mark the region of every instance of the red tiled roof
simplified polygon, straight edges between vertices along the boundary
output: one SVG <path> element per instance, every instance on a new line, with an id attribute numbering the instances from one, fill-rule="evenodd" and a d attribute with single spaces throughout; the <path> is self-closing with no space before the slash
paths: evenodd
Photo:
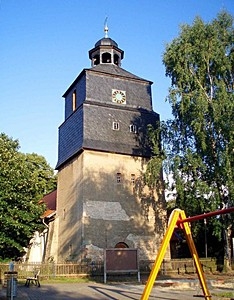
<path id="1" fill-rule="evenodd" d="M 55 191 L 51 192 L 43 197 L 40 201 L 40 203 L 45 203 L 47 208 L 48 209 L 52 210 L 56 210 L 56 202 L 57 194 L 57 190 L 53 190 Z"/>
<path id="2" fill-rule="evenodd" d="M 53 216 L 56 212 L 55 210 L 46 210 L 42 216 L 42 218 L 49 218 Z"/>
<path id="3" fill-rule="evenodd" d="M 56 206 L 57 190 L 53 190 L 55 191 L 51 192 L 43 197 L 39 202 L 40 203 L 45 203 L 46 205 L 47 210 L 45 211 L 41 217 L 44 218 L 49 218 L 55 214 L 56 210 Z"/>

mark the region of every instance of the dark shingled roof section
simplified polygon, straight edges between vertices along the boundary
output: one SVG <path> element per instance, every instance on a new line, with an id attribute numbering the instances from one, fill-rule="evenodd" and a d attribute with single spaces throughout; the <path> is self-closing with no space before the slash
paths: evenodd
<path id="1" fill-rule="evenodd" d="M 113 39 L 109 38 L 103 38 L 99 40 L 95 45 L 95 47 L 106 45 L 118 47 L 118 45 Z"/>
<path id="2" fill-rule="evenodd" d="M 136 80 L 144 81 L 150 84 L 153 84 L 153 82 L 142 78 L 135 75 L 131 73 L 120 67 L 113 64 L 100 64 L 92 68 L 87 68 L 82 70 L 82 71 L 73 82 L 66 91 L 63 96 L 65 98 L 69 92 L 75 85 L 83 75 L 85 72 L 89 71 L 106 74 L 110 75 L 119 76 L 125 78 Z"/>
<path id="3" fill-rule="evenodd" d="M 113 64 L 100 64 L 92 68 L 88 69 L 89 70 L 96 72 L 100 72 L 116 76 L 120 76 L 122 77 L 129 78 L 137 80 L 145 81 L 151 83 L 152 85 L 152 82 L 150 81 L 137 76 L 129 72 L 124 69 L 117 66 Z"/>
<path id="4" fill-rule="evenodd" d="M 74 86 L 83 78 L 88 78 L 89 85 L 83 84 L 82 89 L 86 90 L 86 95 L 82 99 L 79 108 L 69 116 L 59 128 L 59 155 L 56 169 L 60 168 L 63 164 L 77 155 L 85 149 L 89 149 L 106 152 L 145 157 L 151 157 L 151 150 L 147 141 L 147 125 L 151 123 L 154 127 L 159 119 L 159 115 L 152 110 L 151 101 L 151 86 L 152 82 L 137 76 L 113 64 L 100 64 L 95 67 L 84 69 L 75 80 L 65 93 L 63 97 L 66 97 Z M 121 107 L 110 102 L 102 94 L 106 95 L 106 90 L 112 86 L 117 78 L 125 82 L 126 86 L 129 85 L 130 91 L 139 89 L 138 97 L 138 102 L 130 101 L 129 106 Z M 130 123 L 136 125 L 138 130 L 137 134 L 130 133 L 129 128 Z M 120 130 L 114 132 L 112 128 L 114 121 L 120 122 Z M 104 76 L 109 80 L 105 86 Z M 142 91 L 142 97 L 139 96 Z M 146 105 L 144 101 L 149 104 Z"/>

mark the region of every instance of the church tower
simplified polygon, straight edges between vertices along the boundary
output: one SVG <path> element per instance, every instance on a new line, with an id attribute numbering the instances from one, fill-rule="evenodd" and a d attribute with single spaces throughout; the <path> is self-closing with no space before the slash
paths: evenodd
<path id="1" fill-rule="evenodd" d="M 115 41 L 108 37 L 108 29 L 105 25 L 105 37 L 99 40 L 89 52 L 89 57 L 91 61 L 91 68 L 83 69 L 64 94 L 65 102 L 65 119 L 59 128 L 58 162 L 56 167 L 58 172 L 57 207 L 58 229 L 58 254 L 55 261 L 80 261 L 84 260 L 99 261 L 103 259 L 103 249 L 108 248 L 121 247 L 138 248 L 141 260 L 155 259 L 165 226 L 165 211 L 163 198 L 151 192 L 143 183 L 143 175 L 145 171 L 147 162 L 151 155 L 150 148 L 147 142 L 147 128 L 148 124 L 156 125 L 159 115 L 153 111 L 152 106 L 151 86 L 152 82 L 141 78 L 121 68 L 121 63 L 124 56 L 124 51 L 120 49 Z"/>

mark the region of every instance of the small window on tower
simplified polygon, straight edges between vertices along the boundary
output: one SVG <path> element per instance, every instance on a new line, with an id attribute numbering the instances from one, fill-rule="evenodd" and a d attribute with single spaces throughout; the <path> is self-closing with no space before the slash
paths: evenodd
<path id="1" fill-rule="evenodd" d="M 102 63 L 111 63 L 111 54 L 107 52 L 105 53 L 103 53 L 102 56 Z"/>
<path id="2" fill-rule="evenodd" d="M 119 130 L 119 123 L 117 122 L 113 122 L 112 125 L 112 129 L 115 130 Z"/>
<path id="3" fill-rule="evenodd" d="M 72 105 L 73 111 L 75 111 L 77 107 L 77 97 L 76 90 L 74 90 L 72 96 Z"/>
<path id="4" fill-rule="evenodd" d="M 114 56 L 114 64 L 118 66 L 119 64 L 119 57 L 116 53 Z"/>
<path id="5" fill-rule="evenodd" d="M 99 55 L 95 55 L 93 58 L 93 65 L 95 66 L 99 64 L 100 64 L 100 59 Z"/>
<path id="6" fill-rule="evenodd" d="M 117 184 L 120 184 L 122 180 L 122 178 L 121 173 L 117 173 L 116 176 L 116 180 Z"/>
<path id="7" fill-rule="evenodd" d="M 129 129 L 130 127 L 130 132 L 135 133 L 137 133 L 137 126 L 133 124 L 130 124 Z"/>
<path id="8" fill-rule="evenodd" d="M 135 174 L 131 174 L 131 184 L 134 185 L 135 183 Z"/>

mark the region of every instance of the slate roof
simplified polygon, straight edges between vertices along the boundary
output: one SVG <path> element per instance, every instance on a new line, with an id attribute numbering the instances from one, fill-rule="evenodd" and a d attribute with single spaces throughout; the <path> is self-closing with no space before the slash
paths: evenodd
<path id="1" fill-rule="evenodd" d="M 96 66 L 91 68 L 86 68 L 81 71 L 81 72 L 69 87 L 66 91 L 63 96 L 65 98 L 68 94 L 69 92 L 76 84 L 83 75 L 85 72 L 89 71 L 106 74 L 111 75 L 116 77 L 117 76 L 124 78 L 132 79 L 135 80 L 144 81 L 150 84 L 153 84 L 153 82 L 142 78 L 131 73 L 120 67 L 113 64 L 100 64 Z"/>
<path id="2" fill-rule="evenodd" d="M 109 75 L 120 76 L 126 78 L 128 78 L 138 80 L 145 81 L 151 84 L 154 82 L 141 78 L 131 73 L 120 67 L 113 64 L 100 64 L 96 66 L 86 70 L 91 70 L 91 71 L 104 73 Z"/>

